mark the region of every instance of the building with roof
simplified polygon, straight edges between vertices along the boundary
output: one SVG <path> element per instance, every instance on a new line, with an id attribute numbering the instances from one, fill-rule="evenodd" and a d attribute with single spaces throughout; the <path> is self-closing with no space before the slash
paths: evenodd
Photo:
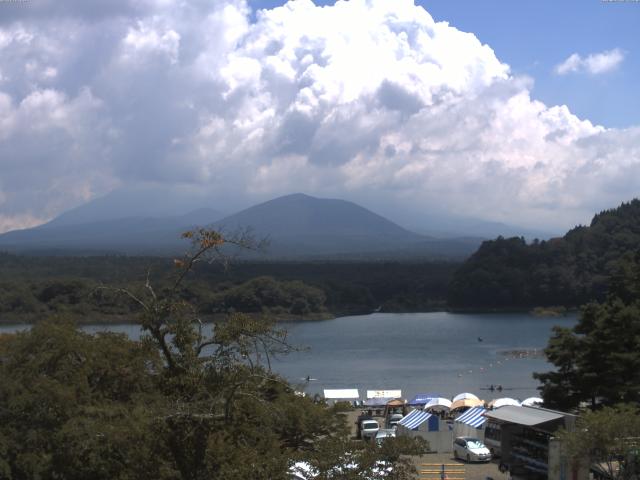
<path id="1" fill-rule="evenodd" d="M 588 478 L 588 469 L 583 465 L 571 464 L 562 454 L 559 440 L 554 436 L 558 429 L 563 428 L 570 430 L 575 428 L 576 415 L 542 408 L 523 406 L 519 407 L 507 405 L 495 410 L 489 410 L 483 414 L 491 423 L 499 428 L 499 433 L 501 456 L 501 469 L 509 469 L 513 479 L 544 480 L 568 480 Z"/>

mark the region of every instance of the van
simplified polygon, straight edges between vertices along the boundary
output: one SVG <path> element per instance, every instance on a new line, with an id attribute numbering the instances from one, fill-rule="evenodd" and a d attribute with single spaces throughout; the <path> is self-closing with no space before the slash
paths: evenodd
<path id="1" fill-rule="evenodd" d="M 378 422 L 372 418 L 367 418 L 365 417 L 360 420 L 358 424 L 358 437 L 366 440 L 370 440 L 375 437 L 377 433 L 380 429 L 380 426 Z"/>

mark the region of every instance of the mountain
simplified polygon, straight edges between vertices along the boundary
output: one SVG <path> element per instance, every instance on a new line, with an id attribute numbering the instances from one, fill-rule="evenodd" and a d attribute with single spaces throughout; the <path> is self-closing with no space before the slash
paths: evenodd
<path id="1" fill-rule="evenodd" d="M 250 226 L 255 238 L 269 238 L 268 255 L 272 257 L 361 258 L 390 258 L 420 256 L 465 257 L 479 245 L 479 240 L 469 247 L 468 242 L 454 240 L 444 241 L 423 236 L 405 229 L 385 218 L 352 202 L 336 199 L 321 199 L 302 194 L 293 194 L 274 199 L 238 212 L 215 223 L 214 227 L 225 232 L 231 232 Z"/>
<path id="2" fill-rule="evenodd" d="M 337 199 L 321 199 L 302 194 L 287 195 L 251 207 L 220 220 L 221 215 L 210 209 L 199 209 L 180 215 L 149 216 L 158 210 L 148 198 L 139 205 L 135 203 L 141 192 L 123 192 L 123 198 L 110 195 L 64 213 L 47 224 L 31 229 L 9 232 L 0 236 L 0 249 L 16 252 L 63 253 L 90 254 L 94 253 L 159 254 L 173 254 L 184 251 L 186 244 L 180 237 L 180 233 L 195 226 L 206 226 L 220 230 L 229 235 L 236 231 L 250 229 L 257 239 L 268 238 L 269 246 L 264 253 L 237 252 L 247 258 L 278 259 L 360 259 L 463 258 L 471 254 L 482 241 L 478 238 L 463 238 L 449 239 L 433 238 L 412 232 L 373 212 L 354 203 Z M 151 198 L 157 200 L 156 191 Z"/>
<path id="3" fill-rule="evenodd" d="M 438 238 L 445 238 L 466 237 L 488 239 L 500 236 L 505 237 L 522 237 L 530 241 L 535 239 L 546 240 L 559 236 L 559 232 L 554 233 L 547 231 L 534 229 L 492 221 L 482 220 L 475 218 L 468 218 L 452 215 L 445 216 L 435 215 L 427 215 L 421 219 L 420 224 L 407 220 L 406 224 L 410 230 L 414 231 L 421 234 Z"/>
<path id="4" fill-rule="evenodd" d="M 336 199 L 321 199 L 302 194 L 293 194 L 274 199 L 246 209 L 216 222 L 214 226 L 224 231 L 232 231 L 249 226 L 258 237 L 268 236 L 271 241 L 272 251 L 295 253 L 299 252 L 334 253 L 364 249 L 368 251 L 400 247 L 421 241 L 423 237 L 407 230 L 384 218 L 354 203 Z"/>
<path id="5" fill-rule="evenodd" d="M 184 250 L 185 242 L 179 238 L 181 233 L 194 227 L 211 223 L 220 217 L 219 213 L 211 209 L 198 209 L 182 215 L 158 217 L 128 217 L 78 223 L 82 217 L 64 214 L 48 223 L 31 229 L 13 231 L 0 235 L 0 248 L 8 251 L 49 253 L 68 252 L 87 254 L 103 253 L 164 254 Z"/>
<path id="6" fill-rule="evenodd" d="M 0 249 L 13 252 L 35 252 L 43 254 L 99 254 L 106 253 L 160 255 L 171 255 L 185 251 L 186 243 L 180 237 L 181 233 L 196 226 L 207 226 L 230 234 L 236 231 L 250 229 L 257 239 L 268 238 L 269 246 L 263 253 L 236 252 L 246 258 L 278 259 L 315 259 L 364 260 L 430 258 L 460 259 L 470 255 L 483 240 L 475 237 L 436 238 L 414 233 L 361 206 L 345 200 L 317 198 L 302 194 L 287 195 L 251 207 L 219 220 L 223 215 L 207 207 L 184 212 L 184 207 L 197 205 L 197 198 L 152 187 L 117 191 L 66 212 L 46 224 L 34 228 L 0 234 Z"/>
<path id="7" fill-rule="evenodd" d="M 592 300 L 603 300 L 608 288 L 610 279 L 616 275 L 632 255 L 640 254 L 640 200 L 635 199 L 616 208 L 595 215 L 589 226 L 579 226 L 566 233 L 563 237 L 544 241 L 527 243 L 521 238 L 501 238 L 485 242 L 457 271 L 450 286 L 449 302 L 452 306 L 462 308 L 517 308 L 541 306 L 559 306 L 574 307 Z"/>
<path id="8" fill-rule="evenodd" d="M 63 213 L 48 223 L 49 227 L 92 223 L 105 221 L 118 220 L 125 218 L 156 218 L 179 217 L 198 210 L 205 206 L 216 204 L 206 194 L 193 189 L 174 186 L 165 186 L 144 184 L 120 188 Z M 222 218 L 223 214 L 216 212 L 215 218 L 210 218 L 209 222 Z"/>

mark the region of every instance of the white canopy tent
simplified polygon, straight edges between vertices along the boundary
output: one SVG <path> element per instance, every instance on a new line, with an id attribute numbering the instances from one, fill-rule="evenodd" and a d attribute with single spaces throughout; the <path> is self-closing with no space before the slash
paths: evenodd
<path id="1" fill-rule="evenodd" d="M 470 399 L 475 400 L 479 400 L 479 398 L 475 395 L 471 393 L 465 392 L 466 393 L 461 393 L 457 395 L 453 398 L 452 402 L 456 402 L 460 400 Z"/>
<path id="2" fill-rule="evenodd" d="M 360 397 L 358 389 L 324 389 L 324 398 L 328 400 L 350 400 L 359 399 Z"/>
<path id="3" fill-rule="evenodd" d="M 531 406 L 542 405 L 544 402 L 542 398 L 536 397 L 530 397 L 522 401 L 521 405 L 524 406 Z"/>
<path id="4" fill-rule="evenodd" d="M 445 398 L 440 397 L 438 398 L 433 398 L 426 403 L 423 408 L 425 410 L 433 409 L 434 410 L 440 410 L 445 409 L 447 410 L 451 408 L 452 402 Z"/>
<path id="5" fill-rule="evenodd" d="M 456 409 L 472 407 L 480 406 L 484 406 L 484 401 L 479 399 L 469 398 L 463 398 L 465 399 L 460 399 L 453 402 L 452 401 L 451 410 L 456 410 Z"/>
<path id="6" fill-rule="evenodd" d="M 402 398 L 402 390 L 367 390 L 367 399 L 376 398 Z"/>
<path id="7" fill-rule="evenodd" d="M 506 397 L 501 398 L 495 399 L 490 401 L 488 405 L 489 408 L 494 409 L 509 405 L 516 406 L 521 406 L 521 403 L 517 400 L 512 398 Z"/>

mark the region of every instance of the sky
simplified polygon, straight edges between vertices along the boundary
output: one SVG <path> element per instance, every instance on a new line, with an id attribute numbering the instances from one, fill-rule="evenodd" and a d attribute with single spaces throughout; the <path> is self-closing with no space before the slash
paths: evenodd
<path id="1" fill-rule="evenodd" d="M 637 197 L 640 190 L 640 27 L 640 2 L 602 0 L 514 2 L 503 0 L 352 0 L 348 1 L 274 0 L 113 0 L 109 2 L 37 0 L 0 1 L 0 232 L 38 225 L 71 208 L 116 190 L 143 185 L 169 192 L 186 190 L 207 199 L 210 208 L 227 212 L 281 195 L 296 192 L 355 201 L 406 225 L 416 225 L 433 214 L 471 217 L 560 232 L 589 220 L 595 212 Z"/>

